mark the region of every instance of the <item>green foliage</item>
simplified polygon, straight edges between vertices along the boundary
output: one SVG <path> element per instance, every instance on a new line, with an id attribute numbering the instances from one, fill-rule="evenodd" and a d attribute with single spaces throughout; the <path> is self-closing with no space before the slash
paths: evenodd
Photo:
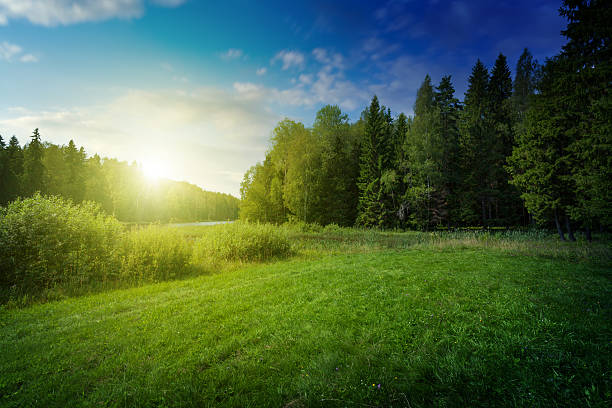
<path id="1" fill-rule="evenodd" d="M 24 147 L 24 167 L 21 184 L 24 195 L 29 196 L 37 192 L 44 193 L 46 192 L 47 174 L 46 169 L 43 163 L 44 149 L 38 129 L 37 127 L 34 131 L 29 144 Z"/>
<path id="2" fill-rule="evenodd" d="M 82 285 L 94 281 L 103 281 L 112 277 L 116 269 L 116 256 L 122 227 L 114 218 L 106 216 L 95 203 L 87 202 L 77 205 L 58 197 L 44 197 L 36 193 L 33 197 L 14 201 L 0 211 L 0 284 L 3 289 L 14 287 L 17 291 L 34 292 L 65 284 Z"/>
<path id="3" fill-rule="evenodd" d="M 135 284 L 141 284 L 147 282 L 156 282 L 184 277 L 192 273 L 191 261 L 192 253 L 192 246 L 180 232 L 172 228 L 151 225 L 143 228 L 137 228 L 125 234 L 122 240 L 119 255 L 121 265 L 118 277 L 120 281 Z"/>
<path id="4" fill-rule="evenodd" d="M 361 143 L 360 168 L 357 184 L 359 191 L 358 215 L 356 225 L 367 227 L 388 227 L 393 223 L 394 211 L 393 195 L 394 185 L 393 180 L 396 178 L 389 174 L 395 164 L 394 160 L 396 153 L 392 150 L 395 144 L 393 138 L 393 121 L 389 110 L 385 106 L 380 106 L 377 96 L 375 94 L 369 107 L 365 112 L 364 123 L 364 132 Z"/>
<path id="5" fill-rule="evenodd" d="M 208 227 L 204 236 L 195 242 L 193 259 L 195 264 L 209 264 L 217 262 L 228 262 L 236 261 L 241 262 L 264 261 L 288 256 L 292 252 L 290 243 L 284 230 L 280 229 L 269 224 L 257 224 L 242 222 L 236 222 Z"/>

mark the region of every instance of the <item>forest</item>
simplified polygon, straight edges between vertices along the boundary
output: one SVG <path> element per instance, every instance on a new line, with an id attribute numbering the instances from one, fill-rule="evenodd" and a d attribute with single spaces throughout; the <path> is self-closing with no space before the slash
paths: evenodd
<path id="1" fill-rule="evenodd" d="M 610 85 L 612 69 L 609 41 L 609 28 L 597 8 L 568 8 L 560 10 L 569 22 L 563 33 L 568 40 L 559 54 L 539 64 L 526 48 L 517 62 L 513 79 L 506 57 L 500 53 L 490 70 L 479 59 L 473 66 L 463 101 L 457 98 L 451 76 L 444 76 L 436 86 L 427 75 L 417 92 L 413 117 L 401 113 L 395 117 L 375 96 L 356 122 L 351 123 L 338 106 L 325 106 L 319 110 L 311 128 L 290 119 L 282 120 L 274 130 L 265 160 L 247 170 L 241 185 L 240 218 L 251 221 L 282 223 L 288 221 L 347 226 L 428 230 L 479 226 L 483 228 L 533 226 L 556 228 L 561 239 L 575 240 L 574 231 L 582 228 L 590 241 L 592 229 L 605 230 L 611 226 L 612 126 Z"/>
<path id="2" fill-rule="evenodd" d="M 91 201 L 98 203 L 105 212 L 124 222 L 180 222 L 237 219 L 239 200 L 231 195 L 206 191 L 193 184 L 162 179 L 153 181 L 146 179 L 139 164 L 135 162 L 131 164 L 116 159 L 102 158 L 96 154 L 88 158 L 83 147 L 78 148 L 72 140 L 67 145 L 63 146 L 41 141 L 39 130 L 35 129 L 29 143 L 22 147 L 14 135 L 7 144 L 0 135 L 0 207 L 20 197 L 31 197 L 37 192 L 46 195 L 57 195 L 76 202 Z"/>

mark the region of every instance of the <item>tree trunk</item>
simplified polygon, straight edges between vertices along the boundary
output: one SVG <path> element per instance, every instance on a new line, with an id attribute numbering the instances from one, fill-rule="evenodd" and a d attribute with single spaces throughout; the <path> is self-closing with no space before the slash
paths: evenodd
<path id="1" fill-rule="evenodd" d="M 483 227 L 486 226 L 486 209 L 485 200 L 484 196 L 481 200 L 482 212 L 482 223 Z"/>
<path id="2" fill-rule="evenodd" d="M 576 241 L 575 237 L 573 233 L 570 220 L 568 216 L 565 216 L 566 228 L 568 233 L 568 237 L 570 241 Z"/>
<path id="3" fill-rule="evenodd" d="M 591 230 L 589 226 L 586 226 L 585 228 L 585 232 L 586 238 L 588 242 L 592 242 L 592 237 Z"/>
<path id="4" fill-rule="evenodd" d="M 554 215 L 555 223 L 558 233 L 560 237 L 561 241 L 565 241 L 565 237 L 562 229 L 561 226 L 556 208 L 554 211 Z"/>

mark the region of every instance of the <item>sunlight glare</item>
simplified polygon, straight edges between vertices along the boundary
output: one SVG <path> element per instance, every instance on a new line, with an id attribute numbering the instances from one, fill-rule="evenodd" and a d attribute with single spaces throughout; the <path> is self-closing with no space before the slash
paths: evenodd
<path id="1" fill-rule="evenodd" d="M 144 176 L 148 179 L 152 181 L 157 180 L 161 178 L 167 177 L 168 174 L 168 170 L 164 163 L 160 161 L 154 161 L 148 160 L 150 161 L 143 161 L 141 166 Z"/>

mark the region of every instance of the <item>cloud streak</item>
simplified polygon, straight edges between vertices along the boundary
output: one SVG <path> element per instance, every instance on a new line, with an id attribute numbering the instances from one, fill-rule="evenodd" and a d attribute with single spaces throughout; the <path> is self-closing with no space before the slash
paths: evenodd
<path id="1" fill-rule="evenodd" d="M 122 19 L 140 18 L 144 13 L 145 7 L 145 0 L 0 0 L 0 25 L 6 25 L 11 19 L 24 19 L 33 24 L 50 27 L 60 25 L 66 25 L 94 21 L 100 21 L 117 18 Z M 176 7 L 183 4 L 186 0 L 153 0 L 153 4 L 164 7 Z"/>
<path id="2" fill-rule="evenodd" d="M 271 63 L 273 64 L 278 61 L 282 61 L 282 70 L 287 70 L 292 67 L 303 68 L 305 61 L 305 57 L 301 52 L 297 51 L 286 50 L 282 50 L 276 54 L 274 58 L 272 58 Z"/>
<path id="3" fill-rule="evenodd" d="M 31 54 L 23 54 L 23 49 L 18 45 L 3 41 L 0 45 L 0 59 L 8 62 L 12 62 L 16 60 L 25 63 L 29 63 L 38 62 L 38 58 Z"/>

